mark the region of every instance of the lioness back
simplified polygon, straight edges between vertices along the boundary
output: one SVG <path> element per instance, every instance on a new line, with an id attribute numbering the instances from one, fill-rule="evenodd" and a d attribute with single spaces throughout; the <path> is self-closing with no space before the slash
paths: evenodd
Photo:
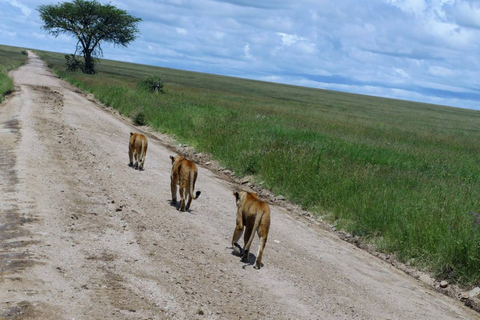
<path id="1" fill-rule="evenodd" d="M 176 204 L 177 185 L 179 185 L 179 190 L 181 199 L 180 210 L 182 211 L 189 210 L 192 200 L 193 199 L 197 200 L 201 193 L 200 191 L 197 191 L 194 197 L 194 193 L 195 185 L 198 174 L 198 170 L 195 163 L 183 157 L 183 156 L 178 155 L 176 156 L 170 156 L 172 161 L 171 182 L 172 204 Z M 187 204 L 185 206 L 185 199 L 188 198 Z"/>
<path id="2" fill-rule="evenodd" d="M 145 161 L 146 154 L 148 146 L 148 142 L 146 136 L 142 134 L 134 133 L 130 132 L 129 151 L 129 165 L 136 169 L 143 170 Z M 135 164 L 133 164 L 133 158 L 135 158 Z"/>

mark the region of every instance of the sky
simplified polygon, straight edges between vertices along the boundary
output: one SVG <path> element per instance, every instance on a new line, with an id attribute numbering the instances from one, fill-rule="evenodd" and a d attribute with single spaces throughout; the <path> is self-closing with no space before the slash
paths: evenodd
<path id="1" fill-rule="evenodd" d="M 333 90 L 460 107 L 480 110 L 480 0 L 241 0 L 169 0 L 163 1 L 141 0 L 111 0 L 110 3 L 143 20 L 139 25 L 141 35 L 126 48 L 104 45 L 104 58 L 172 68 Z M 43 4 L 55 4 L 57 1 L 0 0 L 0 44 L 68 53 L 75 51 L 75 39 L 66 35 L 55 37 L 45 34 L 36 8 Z"/>

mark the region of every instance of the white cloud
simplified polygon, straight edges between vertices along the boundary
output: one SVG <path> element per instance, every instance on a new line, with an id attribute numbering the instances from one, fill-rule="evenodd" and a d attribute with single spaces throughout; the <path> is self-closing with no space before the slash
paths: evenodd
<path id="1" fill-rule="evenodd" d="M 431 75 L 438 77 L 452 77 L 456 75 L 456 72 L 448 68 L 447 68 L 440 66 L 432 65 L 430 66 L 429 66 L 428 70 Z"/>
<path id="2" fill-rule="evenodd" d="M 316 48 L 315 44 L 306 42 L 302 42 L 298 44 L 298 48 L 300 52 L 306 55 L 310 55 L 314 53 L 316 49 Z"/>
<path id="3" fill-rule="evenodd" d="M 290 46 L 298 42 L 298 41 L 305 40 L 305 39 L 298 36 L 294 34 L 289 34 L 278 32 L 277 31 L 277 35 L 279 35 L 281 39 L 282 43 L 282 45 L 286 46 Z"/>
<path id="4" fill-rule="evenodd" d="M 216 31 L 214 33 L 213 31 L 213 36 L 218 40 L 223 40 L 225 38 L 226 34 L 224 32 Z"/>
<path id="5" fill-rule="evenodd" d="M 42 34 L 35 32 L 31 34 L 33 35 L 32 36 L 38 39 L 43 39 L 47 37 L 45 34 Z"/>
<path id="6" fill-rule="evenodd" d="M 30 8 L 19 1 L 15 0 L 7 0 L 7 4 L 8 3 L 13 6 L 20 9 L 24 17 L 29 17 L 32 11 Z"/>
<path id="7" fill-rule="evenodd" d="M 252 58 L 252 56 L 250 52 L 250 44 L 248 43 L 243 47 L 244 57 L 247 58 Z"/>
<path id="8" fill-rule="evenodd" d="M 410 77 L 405 71 L 400 68 L 394 68 L 395 73 L 401 77 L 404 78 L 410 78 Z"/>
<path id="9" fill-rule="evenodd" d="M 386 2 L 391 4 L 399 8 L 403 11 L 407 13 L 411 13 L 416 15 L 420 15 L 423 14 L 427 7 L 426 1 L 422 0 L 386 0 Z"/>
<path id="10" fill-rule="evenodd" d="M 452 5 L 447 7 L 448 12 L 451 14 L 456 23 L 463 26 L 475 28 L 480 29 L 480 3 L 473 3 L 465 1 L 455 1 Z"/>
<path id="11" fill-rule="evenodd" d="M 0 29 L 0 35 L 3 36 L 10 38 L 13 38 L 17 37 L 17 32 L 4 30 L 2 29 Z"/>
<path id="12" fill-rule="evenodd" d="M 179 34 L 184 35 L 188 34 L 188 31 L 186 29 L 182 28 L 176 28 L 176 32 Z"/>

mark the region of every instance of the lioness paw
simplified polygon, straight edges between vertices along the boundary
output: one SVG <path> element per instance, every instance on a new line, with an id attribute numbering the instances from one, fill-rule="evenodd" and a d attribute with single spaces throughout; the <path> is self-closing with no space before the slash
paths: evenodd
<path id="1" fill-rule="evenodd" d="M 248 250 L 245 250 L 242 257 L 241 261 L 244 262 L 248 262 L 249 254 Z"/>
<path id="2" fill-rule="evenodd" d="M 243 253 L 243 249 L 242 248 L 238 243 L 234 243 L 233 250 L 240 255 Z"/>

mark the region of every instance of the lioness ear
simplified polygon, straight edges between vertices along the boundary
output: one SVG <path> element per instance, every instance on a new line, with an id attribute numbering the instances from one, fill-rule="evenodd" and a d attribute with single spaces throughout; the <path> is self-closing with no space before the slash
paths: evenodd
<path id="1" fill-rule="evenodd" d="M 240 199 L 239 198 L 239 193 L 237 192 L 233 192 L 234 197 L 235 195 L 236 200 Z"/>
<path id="2" fill-rule="evenodd" d="M 134 133 L 132 132 L 130 132 L 130 136 L 134 135 Z"/>
<path id="3" fill-rule="evenodd" d="M 170 159 L 172 160 L 172 164 L 174 161 L 174 156 L 170 156 Z"/>

